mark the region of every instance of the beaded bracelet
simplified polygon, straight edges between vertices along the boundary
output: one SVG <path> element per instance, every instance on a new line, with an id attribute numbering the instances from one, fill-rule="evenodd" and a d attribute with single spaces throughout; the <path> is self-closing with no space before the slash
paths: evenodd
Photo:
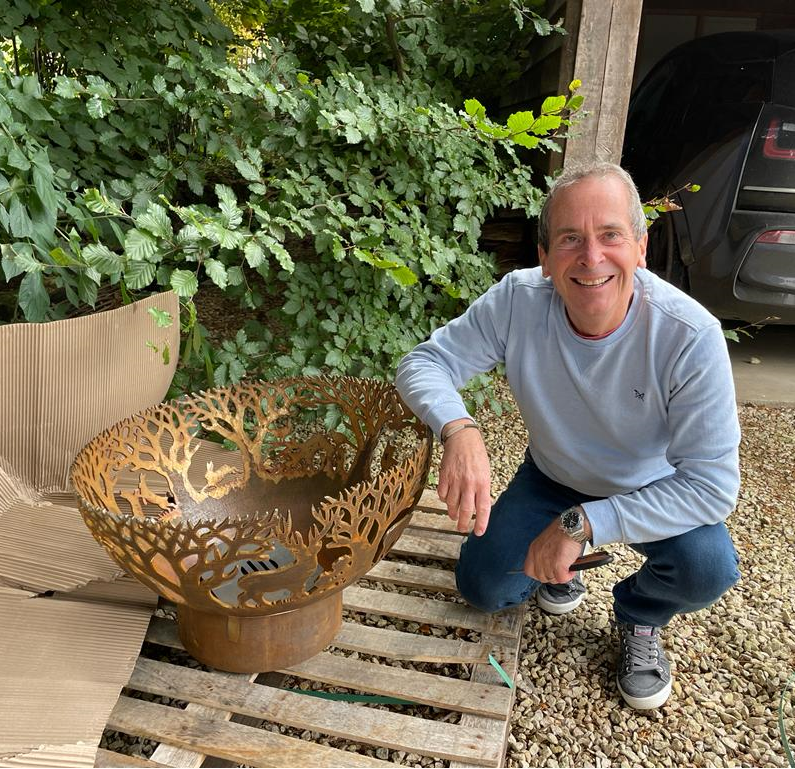
<path id="1" fill-rule="evenodd" d="M 472 421 L 457 425 L 450 429 L 446 434 L 441 436 L 441 442 L 443 446 L 449 438 L 453 435 L 462 430 L 469 428 L 479 429 L 479 427 L 476 423 Z"/>

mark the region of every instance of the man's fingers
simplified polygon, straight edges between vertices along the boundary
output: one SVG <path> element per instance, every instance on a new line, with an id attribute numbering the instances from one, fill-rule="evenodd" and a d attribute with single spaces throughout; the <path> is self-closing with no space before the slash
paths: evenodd
<path id="1" fill-rule="evenodd" d="M 485 494 L 482 490 L 478 495 L 475 518 L 474 533 L 477 537 L 484 534 L 487 528 L 490 516 L 491 504 L 490 494 L 486 490 Z"/>

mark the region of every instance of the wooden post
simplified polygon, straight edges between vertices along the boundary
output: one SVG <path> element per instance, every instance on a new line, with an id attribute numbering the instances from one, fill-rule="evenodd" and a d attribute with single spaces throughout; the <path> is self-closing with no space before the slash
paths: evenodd
<path id="1" fill-rule="evenodd" d="M 565 56 L 561 63 L 561 80 L 581 79 L 583 83 L 580 93 L 585 97 L 584 108 L 589 114 L 573 130 L 573 136 L 566 143 L 564 167 L 596 159 L 620 162 L 628 104 L 631 88 L 643 0 L 569 0 L 570 4 L 576 3 L 581 9 L 572 76 L 565 72 L 567 62 Z"/>

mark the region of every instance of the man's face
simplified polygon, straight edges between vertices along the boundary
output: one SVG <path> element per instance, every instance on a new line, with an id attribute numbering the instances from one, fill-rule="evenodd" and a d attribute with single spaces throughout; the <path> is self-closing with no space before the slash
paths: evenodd
<path id="1" fill-rule="evenodd" d="M 613 176 L 587 177 L 561 191 L 553 203 L 550 213 L 549 251 L 538 249 L 543 275 L 550 278 L 564 302 L 570 321 L 578 332 L 587 335 L 605 334 L 620 325 L 627 312 L 634 287 L 633 278 L 636 267 L 645 267 L 646 233 L 638 242 L 633 236 L 629 213 L 628 193 L 621 181 Z"/>

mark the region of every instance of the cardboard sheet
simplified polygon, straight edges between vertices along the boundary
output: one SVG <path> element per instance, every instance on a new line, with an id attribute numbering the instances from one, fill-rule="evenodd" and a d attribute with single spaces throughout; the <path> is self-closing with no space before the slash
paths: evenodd
<path id="1" fill-rule="evenodd" d="M 0 552 L 0 766 L 92 766 L 103 728 L 139 652 L 157 596 L 125 577 L 87 531 L 68 486 L 68 473 L 75 455 L 90 438 L 120 419 L 163 399 L 176 367 L 179 339 L 178 300 L 171 292 L 151 297 L 117 310 L 49 324 L 17 324 L 0 327 Z M 153 307 L 170 312 L 174 320 L 169 328 L 158 328 L 148 310 Z M 169 346 L 169 364 L 164 363 L 163 348 Z"/>

